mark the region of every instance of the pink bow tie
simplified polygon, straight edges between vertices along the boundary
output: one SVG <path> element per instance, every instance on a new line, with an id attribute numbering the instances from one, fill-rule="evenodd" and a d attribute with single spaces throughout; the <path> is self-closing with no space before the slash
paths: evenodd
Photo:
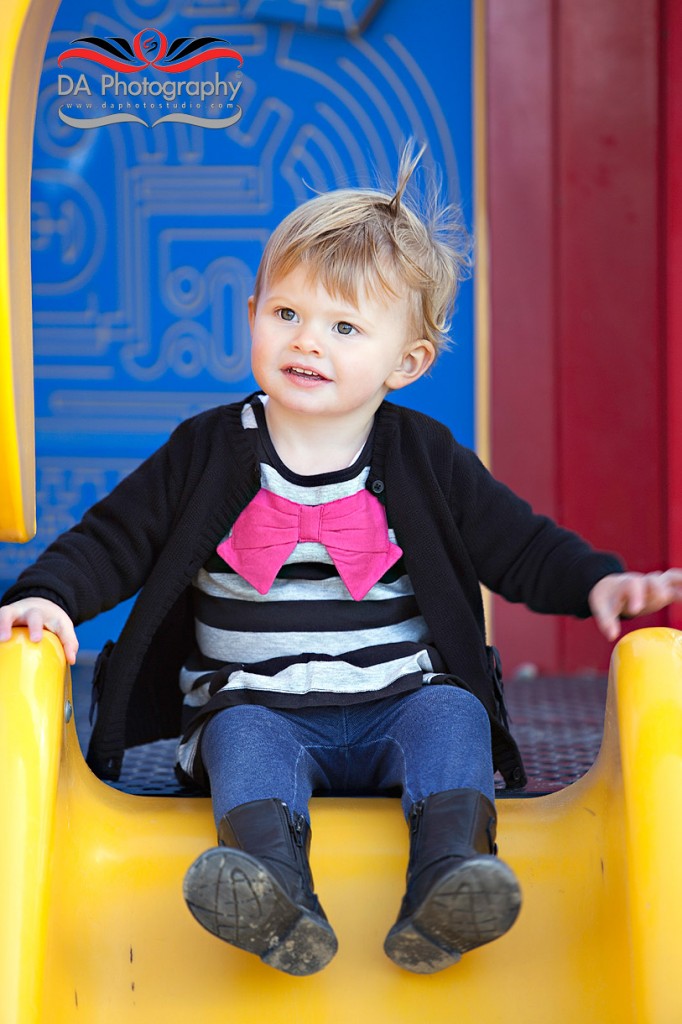
<path id="1" fill-rule="evenodd" d="M 232 534 L 217 546 L 218 555 L 262 594 L 268 592 L 279 570 L 299 542 L 320 542 L 325 546 L 353 599 L 361 600 L 381 577 L 402 555 L 402 549 L 390 541 L 385 511 L 376 498 L 364 489 L 350 496 L 317 506 L 300 505 L 262 488 L 234 523 Z"/>

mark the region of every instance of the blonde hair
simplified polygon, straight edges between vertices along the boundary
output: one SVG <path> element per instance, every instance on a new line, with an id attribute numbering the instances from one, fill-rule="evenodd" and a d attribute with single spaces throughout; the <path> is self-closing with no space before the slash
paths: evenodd
<path id="1" fill-rule="evenodd" d="M 424 151 L 411 141 L 402 149 L 395 192 L 367 189 L 341 189 L 317 196 L 298 207 L 281 222 L 268 241 L 256 277 L 253 296 L 256 303 L 266 282 L 274 282 L 303 265 L 330 292 L 357 306 L 359 290 L 377 297 L 408 295 L 412 336 L 432 341 L 437 355 L 448 343 L 447 334 L 459 282 L 466 276 L 470 265 L 470 241 L 457 209 L 439 204 L 437 196 L 423 202 L 422 212 L 406 195 L 406 189 Z"/>

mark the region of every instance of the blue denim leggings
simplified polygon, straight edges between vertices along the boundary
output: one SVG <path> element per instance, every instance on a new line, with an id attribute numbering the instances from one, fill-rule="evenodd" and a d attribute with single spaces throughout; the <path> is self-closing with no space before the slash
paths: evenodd
<path id="1" fill-rule="evenodd" d="M 453 685 L 428 685 L 406 695 L 347 706 L 316 707 L 295 711 L 265 708 L 257 705 L 239 705 L 219 711 L 207 724 L 201 741 L 201 753 L 210 781 L 216 823 L 235 806 L 256 800 L 278 797 L 293 811 L 308 817 L 308 803 L 312 793 L 378 794 L 400 791 L 406 817 L 412 804 L 430 794 L 453 788 L 475 788 L 494 801 L 494 790 L 489 719 L 482 705 L 473 695 Z"/>

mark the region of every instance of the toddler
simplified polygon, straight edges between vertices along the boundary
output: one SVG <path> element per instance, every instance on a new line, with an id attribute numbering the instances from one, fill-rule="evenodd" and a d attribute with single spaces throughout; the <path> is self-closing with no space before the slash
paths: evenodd
<path id="1" fill-rule="evenodd" d="M 70 664 L 77 655 L 74 625 L 140 592 L 120 638 L 102 651 L 93 680 L 97 714 L 87 760 L 100 777 L 117 778 L 125 747 L 180 733 L 178 772 L 211 792 L 219 842 L 189 866 L 183 890 L 190 912 L 211 933 L 291 975 L 320 971 L 336 953 L 337 941 L 315 894 L 308 859 L 311 834 L 308 805 L 312 793 L 400 793 L 411 835 L 406 894 L 384 946 L 388 957 L 407 971 L 432 973 L 455 963 L 464 952 L 505 934 L 518 914 L 522 895 L 513 871 L 495 855 L 494 769 L 514 789 L 525 784 L 521 757 L 507 726 L 498 660 L 486 641 L 480 584 L 540 612 L 593 616 L 608 639 L 617 638 L 619 615 L 651 612 L 682 596 L 682 573 L 625 574 L 619 561 L 531 510 L 433 419 L 384 400 L 426 374 L 443 346 L 457 285 L 466 263 L 462 233 L 447 227 L 447 214 L 420 215 L 404 194 L 420 156 L 408 145 L 401 158 L 396 191 L 342 190 L 314 197 L 283 220 L 267 244 L 249 304 L 253 373 L 261 390 L 244 401 L 211 410 L 182 423 L 165 444 L 41 556 L 5 595 L 0 613 L 0 641 L 19 623 L 38 641 L 44 627 L 60 637 Z"/>

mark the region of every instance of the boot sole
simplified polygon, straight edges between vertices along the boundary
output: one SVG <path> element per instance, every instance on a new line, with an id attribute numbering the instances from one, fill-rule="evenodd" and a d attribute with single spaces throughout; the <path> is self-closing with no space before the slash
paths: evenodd
<path id="1" fill-rule="evenodd" d="M 325 967 L 337 951 L 337 941 L 332 929 L 323 918 L 293 903 L 276 880 L 257 859 L 240 850 L 224 847 L 219 847 L 205 852 L 189 868 L 184 878 L 183 893 L 190 912 L 205 929 L 230 944 L 259 956 L 266 964 L 291 975 L 303 976 L 315 973 Z"/>
<path id="2" fill-rule="evenodd" d="M 384 947 L 386 954 L 399 966 L 415 973 L 434 973 L 457 963 L 463 953 L 499 938 L 511 928 L 519 913 L 521 902 L 521 891 L 515 876 L 507 865 L 490 855 L 467 860 L 437 882 L 414 914 L 394 926 L 388 934 Z"/>

